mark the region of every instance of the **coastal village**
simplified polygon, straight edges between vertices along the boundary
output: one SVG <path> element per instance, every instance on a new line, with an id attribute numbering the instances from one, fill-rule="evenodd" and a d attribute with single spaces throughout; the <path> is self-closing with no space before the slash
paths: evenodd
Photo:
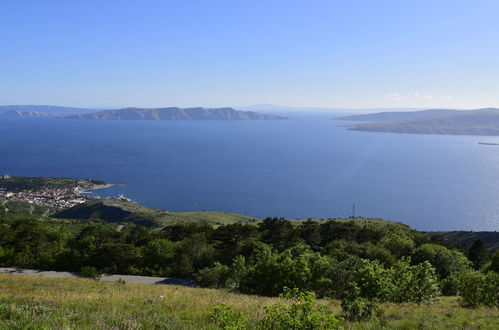
<path id="1" fill-rule="evenodd" d="M 26 202 L 34 205 L 38 205 L 48 207 L 54 211 L 56 211 L 72 207 L 98 197 L 88 195 L 84 195 L 87 191 L 106 187 L 109 185 L 97 185 L 85 180 L 77 181 L 77 184 L 73 186 L 70 185 L 61 187 L 44 187 L 40 189 L 30 189 L 15 191 L 9 191 L 8 189 L 0 187 L 0 199 Z M 13 178 L 5 173 L 4 175 L 0 175 L 0 181 Z"/>

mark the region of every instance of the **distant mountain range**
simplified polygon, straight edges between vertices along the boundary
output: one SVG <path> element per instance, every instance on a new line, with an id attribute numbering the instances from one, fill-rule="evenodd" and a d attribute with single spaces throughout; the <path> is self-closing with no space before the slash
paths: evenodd
<path id="1" fill-rule="evenodd" d="M 29 111 L 17 111 L 14 110 L 10 111 L 5 111 L 0 113 L 1 116 L 12 117 L 52 117 L 58 116 L 62 115 L 59 113 L 49 112 Z"/>
<path id="2" fill-rule="evenodd" d="M 199 107 L 195 108 L 187 108 L 169 107 L 167 108 L 155 108 L 151 109 L 143 108 L 129 108 L 113 110 L 108 110 L 85 114 L 75 115 L 64 117 L 70 119 L 96 119 L 119 120 L 264 120 L 289 119 L 281 116 L 266 114 L 262 114 L 251 111 L 239 111 L 232 108 L 213 108 L 211 109 Z"/>
<path id="3" fill-rule="evenodd" d="M 499 109 L 495 108 L 482 108 L 484 109 L 464 110 L 456 110 L 438 109 L 403 112 L 382 112 L 378 113 L 334 118 L 338 120 L 361 121 L 371 121 L 371 123 L 366 123 L 350 125 L 345 125 L 349 130 L 398 133 L 429 134 L 464 135 L 480 135 L 499 136 Z"/>
<path id="4" fill-rule="evenodd" d="M 290 119 L 286 117 L 268 114 L 263 114 L 252 111 L 240 111 L 229 107 L 221 108 L 204 108 L 200 107 L 192 108 L 180 108 L 176 107 L 158 108 L 133 108 L 133 107 L 121 109 L 105 110 L 39 105 L 13 105 L 11 106 L 0 106 L 0 116 L 5 117 L 55 117 L 71 119 L 118 120 L 265 120 Z"/>
<path id="5" fill-rule="evenodd" d="M 21 117 L 50 116 L 55 116 L 53 117 L 71 115 L 75 114 L 88 113 L 100 110 L 96 109 L 85 108 L 67 107 L 61 106 L 43 105 L 9 105 L 5 106 L 0 106 L 0 116 Z"/>

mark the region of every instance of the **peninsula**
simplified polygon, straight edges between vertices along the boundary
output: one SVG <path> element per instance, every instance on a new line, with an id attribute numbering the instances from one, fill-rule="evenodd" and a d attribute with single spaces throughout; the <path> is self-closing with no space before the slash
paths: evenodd
<path id="1" fill-rule="evenodd" d="M 465 135 L 499 136 L 499 109 L 493 108 L 484 108 L 486 109 L 466 110 L 446 110 L 442 109 L 404 112 L 388 112 L 336 118 L 338 120 L 361 121 L 372 121 L 369 123 L 364 123 L 349 125 L 344 125 L 350 130 L 376 132 L 401 133 L 424 134 Z"/>

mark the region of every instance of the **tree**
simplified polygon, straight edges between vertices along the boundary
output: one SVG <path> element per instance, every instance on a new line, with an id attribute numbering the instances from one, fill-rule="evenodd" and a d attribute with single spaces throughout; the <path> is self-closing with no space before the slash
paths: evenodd
<path id="1" fill-rule="evenodd" d="M 473 264 L 473 268 L 477 270 L 481 269 L 489 259 L 489 254 L 488 250 L 485 245 L 485 244 L 482 239 L 478 239 L 474 241 L 474 242 L 471 246 L 468 252 L 468 258 Z"/>
<path id="2" fill-rule="evenodd" d="M 322 239 L 320 231 L 320 226 L 318 223 L 311 220 L 307 220 L 306 222 L 303 222 L 299 229 L 300 236 L 313 250 L 317 250 L 320 246 Z"/>
<path id="3" fill-rule="evenodd" d="M 165 239 L 156 239 L 149 242 L 141 248 L 143 265 L 151 271 L 153 275 L 160 276 L 166 276 L 168 267 L 170 267 L 173 261 L 175 254 L 175 243 Z"/>
<path id="4" fill-rule="evenodd" d="M 490 268 L 488 268 L 492 271 L 499 273 L 499 251 L 498 249 L 491 257 L 491 261 Z"/>
<path id="5" fill-rule="evenodd" d="M 412 260 L 414 264 L 423 263 L 421 262 L 427 261 L 434 267 L 439 275 L 442 279 L 447 277 L 454 272 L 461 272 L 471 267 L 471 263 L 464 254 L 458 251 L 449 249 L 440 245 L 432 244 L 424 244 L 415 250 L 413 254 Z"/>
<path id="6" fill-rule="evenodd" d="M 377 261 L 370 261 L 362 258 L 353 271 L 352 275 L 352 279 L 359 291 L 359 296 L 365 298 L 376 300 L 384 300 L 385 298 L 391 290 L 391 283 L 389 274 L 385 268 Z"/>
<path id="7" fill-rule="evenodd" d="M 411 238 L 406 235 L 402 233 L 396 233 L 398 234 L 393 233 L 385 236 L 381 239 L 380 244 L 382 247 L 390 251 L 395 257 L 408 256 L 410 255 L 415 247 L 415 243 Z"/>

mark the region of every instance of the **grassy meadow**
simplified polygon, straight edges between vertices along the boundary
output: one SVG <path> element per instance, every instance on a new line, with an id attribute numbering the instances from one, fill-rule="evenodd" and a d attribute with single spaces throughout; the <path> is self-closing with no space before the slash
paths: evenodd
<path id="1" fill-rule="evenodd" d="M 230 293 L 226 290 L 219 290 L 160 285 L 150 285 L 124 284 L 117 282 L 100 282 L 88 279 L 44 277 L 25 275 L 12 275 L 0 274 L 0 328 L 5 329 L 31 328 L 35 329 L 54 328 L 150 329 L 155 328 L 182 329 L 216 329 L 217 325 L 210 319 L 209 314 L 217 304 L 231 304 L 248 316 L 250 325 L 255 328 L 258 321 L 263 315 L 263 306 L 277 302 L 280 298 L 270 298 Z M 382 304 L 383 313 L 372 321 L 355 323 L 351 322 L 343 322 L 342 327 L 346 329 L 499 329 L 499 310 L 486 308 L 474 309 L 461 308 L 456 297 L 442 297 L 438 302 L 427 306 L 420 306 L 413 304 Z M 336 300 L 320 300 L 319 304 L 324 304 L 337 315 L 341 314 L 340 302 Z"/>

